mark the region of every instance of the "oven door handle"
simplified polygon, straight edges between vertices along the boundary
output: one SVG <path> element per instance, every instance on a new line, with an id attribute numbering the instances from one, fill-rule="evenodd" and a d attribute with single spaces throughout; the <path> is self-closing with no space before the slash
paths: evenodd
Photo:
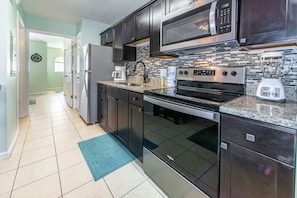
<path id="1" fill-rule="evenodd" d="M 191 115 L 207 119 L 219 123 L 220 121 L 220 113 L 216 112 L 209 111 L 204 109 L 191 106 L 183 104 L 177 102 L 171 101 L 166 100 L 151 96 L 144 95 L 144 101 L 146 101 L 153 104 L 172 110 L 177 111 L 182 113 Z"/>

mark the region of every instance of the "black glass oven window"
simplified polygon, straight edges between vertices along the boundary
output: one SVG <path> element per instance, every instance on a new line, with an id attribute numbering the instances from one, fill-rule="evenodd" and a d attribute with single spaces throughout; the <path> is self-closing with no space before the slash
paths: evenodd
<path id="1" fill-rule="evenodd" d="M 191 182 L 211 197 L 217 197 L 218 175 L 217 157 L 218 143 L 218 124 L 214 122 L 202 118 L 196 117 L 175 111 L 145 102 L 144 107 L 144 146 Z"/>

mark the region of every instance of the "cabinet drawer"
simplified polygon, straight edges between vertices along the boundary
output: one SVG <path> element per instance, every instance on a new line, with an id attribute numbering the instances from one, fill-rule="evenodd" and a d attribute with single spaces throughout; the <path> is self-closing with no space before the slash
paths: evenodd
<path id="1" fill-rule="evenodd" d="M 134 104 L 138 106 L 143 107 L 143 94 L 134 92 L 132 92 L 130 90 L 129 95 L 129 103 Z"/>
<path id="2" fill-rule="evenodd" d="M 109 86 L 107 86 L 106 91 L 106 95 L 108 95 L 114 97 L 116 99 L 125 100 L 123 101 L 128 101 L 128 93 L 130 93 L 126 90 L 122 89 Z"/>
<path id="3" fill-rule="evenodd" d="M 292 129 L 287 128 L 276 125 L 251 120 L 223 114 L 221 117 L 221 138 L 242 146 L 247 147 L 252 150 L 256 151 L 269 156 L 275 159 L 292 165 L 294 164 L 295 150 L 295 141 L 296 131 Z"/>

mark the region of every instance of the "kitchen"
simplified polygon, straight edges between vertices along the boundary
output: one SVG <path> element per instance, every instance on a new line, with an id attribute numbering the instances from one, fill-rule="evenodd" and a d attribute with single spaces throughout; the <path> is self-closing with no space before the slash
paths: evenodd
<path id="1" fill-rule="evenodd" d="M 260 80 L 262 76 L 260 64 L 261 56 L 264 52 L 263 49 L 247 51 L 238 51 L 240 50 L 214 53 L 193 54 L 193 52 L 186 52 L 189 54 L 179 54 L 179 58 L 164 59 L 148 58 L 151 56 L 160 56 L 163 54 L 156 49 L 152 42 L 154 41 L 151 36 L 150 41 L 150 45 L 145 44 L 137 45 L 136 52 L 136 60 L 141 60 L 145 63 L 149 79 L 158 81 L 159 73 L 159 69 L 170 69 L 166 66 L 178 66 L 182 65 L 183 67 L 190 68 L 197 65 L 202 66 L 237 67 L 246 66 L 245 95 L 254 96 Z M 296 120 L 287 122 L 281 118 L 286 117 L 288 112 L 287 108 L 283 109 L 283 103 L 269 102 L 267 103 L 260 100 L 253 100 L 253 96 L 252 99 L 248 99 L 245 101 L 238 101 L 239 104 L 247 105 L 238 107 L 243 109 L 243 112 L 236 110 L 232 104 L 220 107 L 221 113 L 229 113 L 238 116 L 266 122 L 291 128 L 296 132 Z M 296 75 L 294 72 L 296 65 L 296 60 L 295 58 L 294 69 L 289 74 L 285 76 L 283 82 L 285 86 L 285 90 L 287 100 L 296 100 Z M 118 63 L 122 66 L 126 66 L 129 72 L 133 76 L 128 76 L 128 81 L 136 74 L 143 75 L 143 68 L 141 65 L 137 65 L 135 72 L 134 69 L 135 63 L 128 63 Z M 289 47 L 278 48 L 285 53 L 285 58 L 282 59 L 292 59 L 296 56 L 296 52 Z M 223 134 L 222 137 L 227 142 L 221 142 L 233 147 L 233 140 Z M 125 87 L 125 85 L 117 85 L 115 86 L 130 90 L 134 93 L 133 89 L 140 89 L 132 86 Z M 247 138 L 252 141 L 258 138 L 249 132 Z M 285 106 L 289 104 L 288 109 L 294 113 L 294 105 L 290 106 L 290 104 L 285 103 Z M 263 125 L 261 122 L 251 123 L 261 127 Z M 221 121 L 221 130 L 224 130 L 224 123 Z M 140 77 L 139 81 L 134 83 L 136 84 L 142 82 L 142 77 Z M 275 157 L 268 153 L 267 156 L 273 159 Z M 159 2 L 163 2 L 165 1 L 158 1 L 158 3 L 152 4 L 152 6 L 157 6 Z M 227 118 L 221 117 L 221 120 L 229 120 L 227 115 Z M 291 161 L 289 167 L 296 166 Z M 283 115 L 280 119 L 276 119 L 279 115 Z M 247 146 L 243 143 L 237 143 L 240 145 Z M 264 113 L 270 114 L 265 116 L 261 115 Z M 221 151 L 225 145 L 221 144 Z M 166 55 L 175 55 L 170 52 Z M 232 117 L 229 119 L 237 119 L 237 117 Z M 266 58 L 262 58 L 264 64 Z M 250 108 L 255 108 L 256 107 L 255 112 Z M 254 102 L 260 105 L 254 105 L 253 104 Z M 126 56 L 120 56 L 120 58 L 124 58 Z M 271 121 L 271 117 L 276 118 Z M 295 158 L 294 151 L 292 157 Z M 272 127 L 265 125 L 266 128 Z M 157 46 L 160 46 L 157 40 Z M 139 104 L 133 104 L 139 107 Z M 198 189 L 195 186 L 194 191 Z M 150 51 L 153 47 L 154 51 Z M 205 71 L 213 71 L 209 69 Z M 232 70 L 228 73 L 232 74 Z M 242 120 L 235 122 L 243 122 Z M 160 188 L 168 188 L 162 186 Z M 289 139 L 294 140 L 294 137 Z M 202 72 L 198 70 L 197 73 Z M 145 162 L 145 155 L 143 159 Z M 146 33 L 148 31 L 142 31 Z M 106 43 L 107 45 L 112 43 Z"/>

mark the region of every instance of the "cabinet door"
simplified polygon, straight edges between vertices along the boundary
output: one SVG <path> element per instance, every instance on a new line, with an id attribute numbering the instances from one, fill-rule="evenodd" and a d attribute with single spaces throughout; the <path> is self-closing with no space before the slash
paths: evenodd
<path id="1" fill-rule="evenodd" d="M 117 108 L 117 102 L 115 98 L 109 95 L 108 94 L 106 98 L 107 116 L 107 127 L 109 131 L 113 133 L 117 133 L 117 113 L 118 115 Z"/>
<path id="2" fill-rule="evenodd" d="M 101 45 L 106 46 L 112 46 L 113 38 L 113 32 L 111 28 L 107 30 L 101 34 Z"/>
<path id="3" fill-rule="evenodd" d="M 119 99 L 117 102 L 118 107 L 117 118 L 118 133 L 117 135 L 119 139 L 122 143 L 124 146 L 128 147 L 129 133 L 128 110 L 128 101 L 123 100 Z"/>
<path id="4" fill-rule="evenodd" d="M 106 86 L 102 84 L 98 84 L 98 103 L 97 107 L 98 107 L 97 111 L 98 117 L 98 122 L 102 124 L 104 126 L 106 126 L 106 120 L 107 122 L 106 114 L 107 110 L 106 112 L 106 91 L 105 93 L 106 89 Z"/>
<path id="5" fill-rule="evenodd" d="M 132 104 L 130 104 L 129 107 L 129 129 L 130 133 L 129 146 L 130 151 L 141 161 L 142 161 L 143 149 L 143 108 Z"/>
<path id="6" fill-rule="evenodd" d="M 123 44 L 127 44 L 135 41 L 136 40 L 135 35 L 135 15 L 132 16 L 123 21 Z"/>
<path id="7" fill-rule="evenodd" d="M 166 0 L 166 14 L 168 14 L 181 8 L 186 6 L 190 4 L 194 1 L 197 1 L 195 0 Z"/>
<path id="8" fill-rule="evenodd" d="M 241 45 L 265 44 L 269 44 L 275 42 L 279 42 L 283 40 L 296 40 L 297 36 L 297 11 L 296 0 L 263 0 L 259 1 L 255 0 L 241 0 L 240 3 L 240 12 L 239 37 L 239 41 Z"/>
<path id="9" fill-rule="evenodd" d="M 150 55 L 151 57 L 156 56 L 158 56 L 160 51 L 160 25 L 161 19 L 165 14 L 165 0 L 157 0 L 157 1 L 153 3 L 150 7 Z"/>
<path id="10" fill-rule="evenodd" d="M 235 198 L 239 197 L 243 198 L 247 198 L 254 197 L 252 198 L 273 197 L 277 198 L 288 197 L 293 198 L 293 194 L 294 172 L 294 168 L 278 163 L 270 158 L 257 153 L 245 148 L 232 143 L 228 143 L 228 152 L 221 148 L 222 153 L 221 166 L 221 177 L 220 197 L 225 198 Z M 226 161 L 225 155 L 229 155 Z"/>
<path id="11" fill-rule="evenodd" d="M 119 24 L 113 27 L 114 36 L 113 49 L 113 61 L 115 62 L 122 61 L 123 59 L 123 50 L 122 33 L 122 23 L 119 23 Z"/>
<path id="12" fill-rule="evenodd" d="M 136 40 L 140 40 L 149 37 L 149 6 L 146 7 L 135 14 L 135 34 Z"/>

